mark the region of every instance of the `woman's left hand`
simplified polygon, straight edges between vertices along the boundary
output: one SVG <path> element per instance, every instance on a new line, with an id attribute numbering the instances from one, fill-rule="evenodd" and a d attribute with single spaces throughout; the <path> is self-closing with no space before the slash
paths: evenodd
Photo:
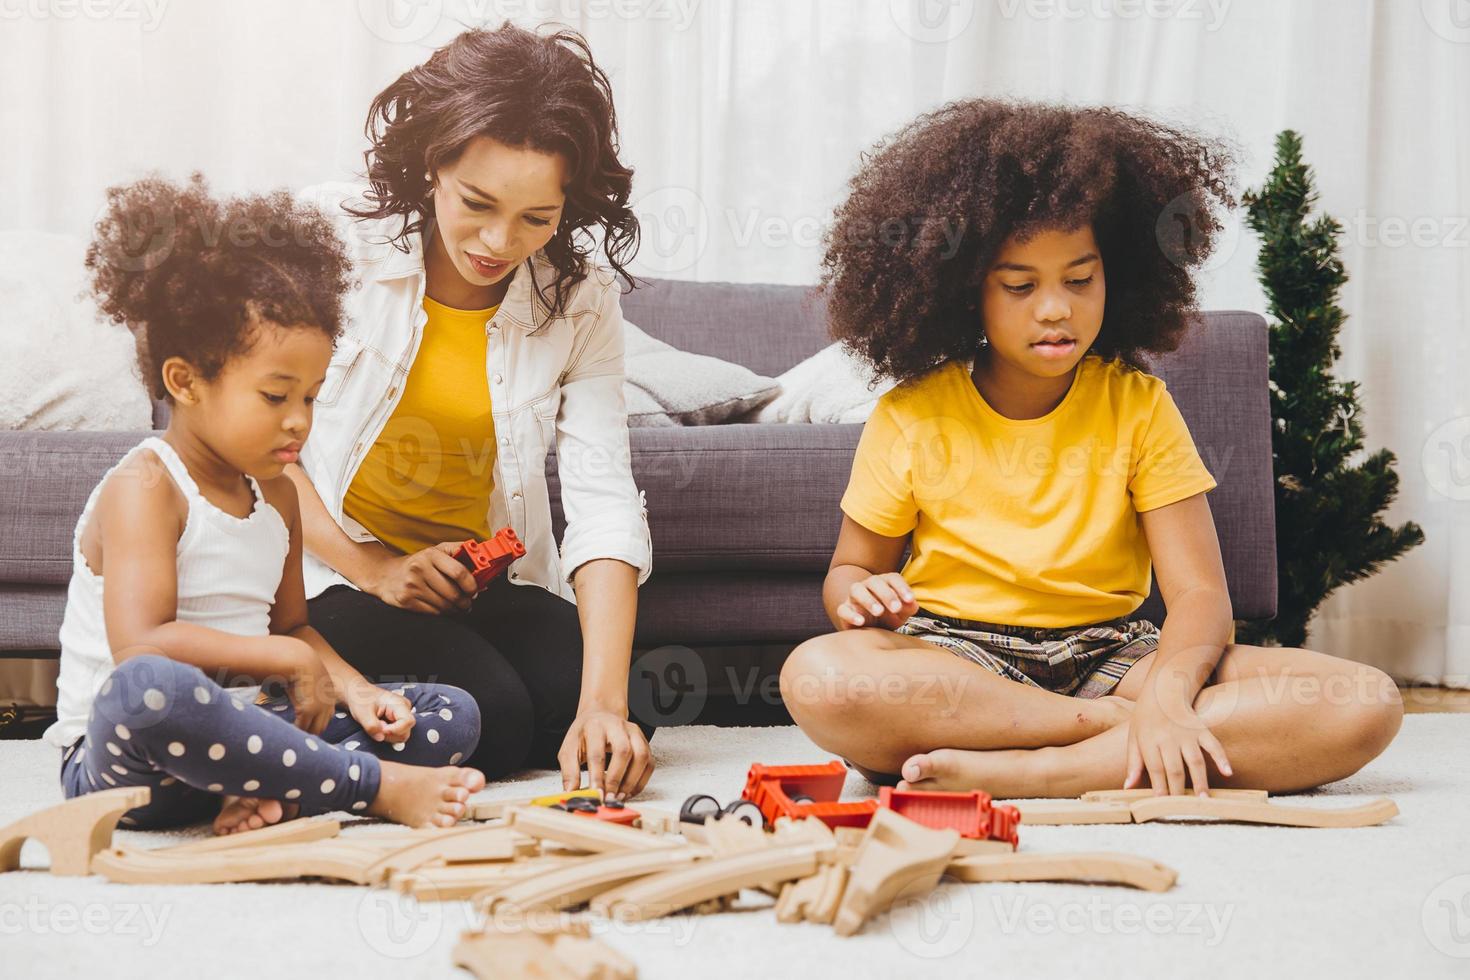
<path id="1" fill-rule="evenodd" d="M 1149 694 L 1140 697 L 1129 724 L 1128 747 L 1128 765 L 1124 788 L 1131 788 L 1138 784 L 1145 769 L 1156 795 L 1179 795 L 1187 792 L 1186 775 L 1199 795 L 1208 795 L 1208 777 L 1205 753 L 1212 757 L 1221 773 L 1230 777 L 1232 770 L 1223 746 L 1190 705 L 1181 702 L 1166 704 Z"/>
<path id="2" fill-rule="evenodd" d="M 648 742 L 638 725 L 628 720 L 625 715 L 611 710 L 591 709 L 580 711 L 564 739 L 558 757 L 565 790 L 570 791 L 580 788 L 581 766 L 585 761 L 590 777 L 590 787 L 602 790 L 605 799 L 620 800 L 635 796 L 644 789 L 655 767 Z"/>
<path id="3" fill-rule="evenodd" d="M 356 685 L 345 700 L 349 712 L 371 739 L 393 743 L 400 743 L 407 740 L 415 722 L 411 703 L 402 695 L 389 690 L 370 685 Z"/>

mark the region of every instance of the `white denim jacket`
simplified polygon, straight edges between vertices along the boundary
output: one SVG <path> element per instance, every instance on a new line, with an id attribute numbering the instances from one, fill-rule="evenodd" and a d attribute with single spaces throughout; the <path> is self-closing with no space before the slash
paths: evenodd
<path id="1" fill-rule="evenodd" d="M 487 518 L 492 529 L 510 525 L 527 549 L 507 572 L 514 585 L 536 585 L 575 602 L 570 575 L 589 559 L 616 558 L 638 568 L 638 585 L 646 581 L 653 566 L 645 498 L 632 479 L 624 395 L 624 331 L 619 292 L 611 272 L 596 267 L 573 289 L 563 312 L 553 317 L 532 286 L 531 269 L 543 290 L 554 281 L 554 270 L 540 253 L 517 268 L 504 300 L 487 324 L 486 364 L 496 439 L 495 478 Z M 359 282 L 344 299 L 344 326 L 316 401 L 313 427 L 299 460 L 328 510 L 354 541 L 375 540 L 367 530 L 343 512 L 343 500 L 361 462 L 394 411 L 419 347 L 427 317 L 422 307 L 425 279 L 421 233 L 409 235 L 407 253 L 389 243 L 403 219 L 359 220 L 341 211 L 344 200 L 361 202 L 362 186 L 338 183 L 309 187 L 298 195 L 331 218 L 345 244 Z M 558 555 L 553 533 L 544 458 L 555 445 L 566 526 Z M 353 584 L 308 552 L 304 557 L 305 594 L 312 598 L 334 584 Z"/>

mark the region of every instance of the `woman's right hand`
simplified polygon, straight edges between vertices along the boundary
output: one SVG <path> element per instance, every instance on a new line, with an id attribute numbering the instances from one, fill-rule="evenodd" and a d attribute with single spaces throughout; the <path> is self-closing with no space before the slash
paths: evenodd
<path id="1" fill-rule="evenodd" d="M 895 630 L 918 611 L 919 606 L 910 587 L 899 573 L 894 572 L 871 576 L 853 583 L 846 599 L 836 608 L 842 629 L 854 629 L 869 626 Z"/>
<path id="2" fill-rule="evenodd" d="M 472 574 L 452 556 L 461 542 L 444 542 L 408 555 L 389 555 L 380 560 L 368 581 L 363 584 L 364 590 L 376 596 L 389 605 L 426 614 L 440 614 L 456 611 L 467 611 L 478 588 Z"/>

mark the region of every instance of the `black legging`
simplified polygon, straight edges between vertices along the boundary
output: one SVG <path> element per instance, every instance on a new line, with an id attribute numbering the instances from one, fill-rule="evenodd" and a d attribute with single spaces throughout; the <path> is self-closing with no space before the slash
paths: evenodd
<path id="1" fill-rule="evenodd" d="M 310 622 L 348 663 L 374 683 L 427 682 L 458 686 L 474 697 L 480 709 L 481 733 L 478 749 L 464 762 L 494 779 L 524 768 L 558 768 L 556 756 L 577 709 L 582 673 L 582 639 L 576 605 L 537 586 L 516 586 L 501 576 L 475 598 L 470 612 L 435 615 L 403 610 L 343 584 L 332 587 L 308 602 Z M 649 738 L 654 729 L 640 723 Z"/>

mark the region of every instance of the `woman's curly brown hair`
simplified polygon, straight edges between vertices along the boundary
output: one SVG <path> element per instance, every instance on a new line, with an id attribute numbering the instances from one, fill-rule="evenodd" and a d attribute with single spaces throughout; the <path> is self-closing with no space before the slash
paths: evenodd
<path id="1" fill-rule="evenodd" d="M 100 310 L 114 322 L 126 324 L 135 335 L 141 373 L 154 399 L 171 399 L 163 383 L 161 367 L 171 356 L 187 360 L 207 381 L 215 377 L 230 357 L 247 351 L 260 324 L 318 329 L 334 342 L 342 328 L 342 295 L 350 287 L 350 266 L 343 246 L 326 216 L 282 190 L 230 199 L 213 198 L 202 175 L 195 173 L 184 186 L 156 176 L 111 188 L 84 260 Z"/>
<path id="2" fill-rule="evenodd" d="M 1229 182 L 1234 154 L 1223 144 L 1111 108 L 1074 107 L 992 99 L 954 102 L 919 118 L 867 154 L 827 235 L 822 278 L 832 334 L 888 377 L 904 380 L 975 353 L 982 332 L 980 288 L 1004 241 L 1046 230 L 1092 227 L 1102 253 L 1107 280 L 1104 324 L 1091 352 L 1142 370 L 1141 353 L 1175 350 L 1196 303 L 1192 271 L 1210 255 L 1223 228 L 1217 212 L 1236 204 Z"/>
<path id="3" fill-rule="evenodd" d="M 365 153 L 370 207 L 346 210 L 359 218 L 403 217 L 403 226 L 394 243 L 406 251 L 404 238 L 424 228 L 432 214 L 431 182 L 426 176 L 454 163 L 474 137 L 488 137 L 506 145 L 562 155 L 569 173 L 563 217 L 543 252 L 557 273 L 549 298 L 542 283 L 536 289 L 553 314 L 562 310 L 574 286 L 587 276 L 587 261 L 600 239 L 607 263 L 632 286 L 634 282 L 626 267 L 639 247 L 638 220 L 628 205 L 634 172 L 619 161 L 618 130 L 610 83 L 582 36 L 568 28 L 543 36 L 508 23 L 495 30 L 468 29 L 383 90 L 371 103 L 365 130 L 371 146 Z"/>

